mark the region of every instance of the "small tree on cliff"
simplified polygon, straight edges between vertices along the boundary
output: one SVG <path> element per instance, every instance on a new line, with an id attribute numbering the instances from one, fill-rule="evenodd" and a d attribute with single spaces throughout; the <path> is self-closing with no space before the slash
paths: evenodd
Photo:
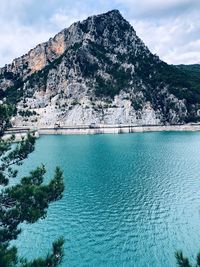
<path id="1" fill-rule="evenodd" d="M 47 184 L 43 184 L 43 178 L 46 171 L 44 166 L 39 167 L 32 171 L 29 176 L 22 178 L 21 181 L 14 186 L 8 186 L 10 179 L 17 177 L 17 172 L 13 167 L 22 164 L 24 161 L 34 149 L 35 139 L 33 135 L 28 134 L 28 137 L 21 142 L 13 146 L 14 137 L 11 137 L 9 140 L 5 141 L 0 137 L 0 267 L 7 267 L 17 266 L 24 267 L 55 267 L 61 262 L 63 255 L 63 239 L 61 238 L 53 243 L 52 252 L 47 255 L 46 258 L 39 258 L 29 262 L 25 259 L 22 260 L 18 255 L 16 247 L 10 245 L 11 241 L 17 238 L 21 231 L 19 226 L 21 222 L 33 223 L 47 215 L 48 204 L 61 198 L 64 188 L 63 176 L 62 171 L 58 168 L 56 168 L 55 174 L 52 180 Z M 0 105 L 0 134 L 2 135 L 11 115 L 10 108 L 6 105 Z"/>

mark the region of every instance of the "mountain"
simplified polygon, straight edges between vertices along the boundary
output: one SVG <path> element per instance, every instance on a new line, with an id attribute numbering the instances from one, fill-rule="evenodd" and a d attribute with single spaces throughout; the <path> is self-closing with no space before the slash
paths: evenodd
<path id="1" fill-rule="evenodd" d="M 19 126 L 25 125 L 41 127 L 52 126 L 56 124 L 66 125 L 87 124 L 134 124 L 138 125 L 159 124 L 175 124 L 191 122 L 196 122 L 200 120 L 200 65 L 188 65 L 173 66 L 161 61 L 157 55 L 152 54 L 138 36 L 133 28 L 122 16 L 117 9 L 104 14 L 93 16 L 81 22 L 76 22 L 68 28 L 63 30 L 47 42 L 40 44 L 25 55 L 16 59 L 11 63 L 0 69 L 0 98 L 16 105 L 16 112 L 13 124 Z"/>

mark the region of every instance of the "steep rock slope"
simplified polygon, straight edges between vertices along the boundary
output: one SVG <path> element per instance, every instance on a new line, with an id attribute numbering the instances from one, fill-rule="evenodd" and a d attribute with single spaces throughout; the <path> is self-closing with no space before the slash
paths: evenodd
<path id="1" fill-rule="evenodd" d="M 32 125 L 40 127 L 51 126 L 57 124 L 66 125 L 89 124 L 93 123 L 100 124 L 172 124 L 196 121 L 200 120 L 200 77 L 188 74 L 192 72 L 180 66 L 171 66 L 160 60 L 158 56 L 152 54 L 144 44 L 137 36 L 133 28 L 121 15 L 117 9 L 104 14 L 93 16 L 82 22 L 78 22 L 60 32 L 52 39 L 45 43 L 41 44 L 22 57 L 14 60 L 12 64 L 6 66 L 0 70 L 0 96 L 5 101 L 17 103 L 17 112 L 13 124 L 18 125 Z"/>

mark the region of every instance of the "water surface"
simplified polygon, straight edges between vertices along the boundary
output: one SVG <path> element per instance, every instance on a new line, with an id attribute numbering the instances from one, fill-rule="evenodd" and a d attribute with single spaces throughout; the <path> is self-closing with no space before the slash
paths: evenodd
<path id="1" fill-rule="evenodd" d="M 24 164 L 21 173 L 25 175 L 30 170 L 42 163 L 46 165 L 48 172 L 46 176 L 46 180 L 52 177 L 56 165 L 61 166 L 64 172 L 66 188 L 63 199 L 51 205 L 49 209 L 47 218 L 33 225 L 23 225 L 24 229 L 17 242 L 20 254 L 29 258 L 44 255 L 48 252 L 52 241 L 61 235 L 65 236 L 65 256 L 62 267 L 71 266 L 88 267 L 99 266 L 169 267 L 175 265 L 174 251 L 181 248 L 188 257 L 195 258 L 200 246 L 200 133 L 176 132 L 162 133 L 141 133 L 118 135 L 44 136 L 37 141 L 36 149 Z"/>

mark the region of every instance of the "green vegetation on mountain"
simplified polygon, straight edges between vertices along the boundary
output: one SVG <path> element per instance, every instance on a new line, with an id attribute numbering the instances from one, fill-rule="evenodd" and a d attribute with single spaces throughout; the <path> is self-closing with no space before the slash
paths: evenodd
<path id="1" fill-rule="evenodd" d="M 114 97 L 122 93 L 126 94 L 126 99 L 130 101 L 133 110 L 126 112 L 134 117 L 133 113 L 143 109 L 148 106 L 152 108 L 155 114 L 157 121 L 162 124 L 175 124 L 200 121 L 200 65 L 170 65 L 160 60 L 158 56 L 151 53 L 138 36 L 133 28 L 121 15 L 119 11 L 114 10 L 101 15 L 90 17 L 84 21 L 75 23 L 69 28 L 62 31 L 54 38 L 34 49 L 11 64 L 0 69 L 0 99 L 6 103 L 17 104 L 17 107 L 20 101 L 31 106 L 33 96 L 37 93 L 34 102 L 33 108 L 39 108 L 51 105 L 50 99 L 56 96 L 66 107 L 70 105 L 70 98 L 74 98 L 86 96 L 90 99 L 94 99 L 94 103 L 100 101 L 113 101 Z M 24 117 L 28 117 L 27 110 L 21 105 L 19 106 Z M 63 48 L 63 52 L 56 54 L 52 47 Z M 38 95 L 43 95 L 42 99 L 38 98 Z M 68 94 L 69 88 L 70 86 L 70 94 Z"/>

